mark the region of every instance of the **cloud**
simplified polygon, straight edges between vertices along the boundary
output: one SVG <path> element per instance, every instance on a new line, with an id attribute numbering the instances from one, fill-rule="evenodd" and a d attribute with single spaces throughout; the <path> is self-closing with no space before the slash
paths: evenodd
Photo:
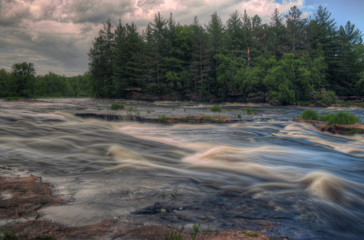
<path id="1" fill-rule="evenodd" d="M 64 9 L 68 12 L 67 19 L 73 22 L 78 23 L 92 22 L 93 23 L 101 23 L 105 21 L 105 19 L 109 18 L 114 21 L 116 21 L 120 18 L 123 18 L 124 15 L 134 11 L 134 6 L 132 1 L 102 0 L 104 1 L 96 0 L 79 0 L 75 1 L 71 1 L 67 4 L 65 4 Z"/>
<path id="2" fill-rule="evenodd" d="M 246 9 L 250 17 L 258 14 L 264 21 L 268 22 L 274 9 L 278 8 L 281 13 L 287 12 L 291 6 L 296 5 L 301 8 L 304 4 L 304 0 L 283 0 L 282 3 L 277 3 L 273 0 L 0 0 L 0 51 L 1 55 L 0 62 L 0 67 L 8 67 L 17 62 L 28 61 L 34 63 L 38 73 L 43 74 L 51 71 L 61 74 L 75 74 L 87 71 L 88 61 L 87 53 L 103 22 L 108 19 L 115 23 L 120 19 L 125 23 L 134 22 L 142 31 L 147 23 L 153 20 L 155 14 L 159 12 L 166 18 L 172 12 L 176 22 L 183 24 L 189 24 L 193 22 L 194 16 L 198 16 L 201 24 L 207 24 L 212 14 L 216 11 L 225 23 L 230 14 L 236 10 L 242 13 Z"/>
<path id="3" fill-rule="evenodd" d="M 268 22 L 273 12 L 276 7 L 278 9 L 280 13 L 287 13 L 291 7 L 295 5 L 299 8 L 302 8 L 304 4 L 304 0 L 290 0 L 292 1 L 283 0 L 281 4 L 277 3 L 273 0 L 249 0 L 251 1 L 244 2 L 241 4 L 241 8 L 247 11 L 248 15 L 251 16 L 257 15 L 261 17 L 262 18 L 264 22 Z"/>

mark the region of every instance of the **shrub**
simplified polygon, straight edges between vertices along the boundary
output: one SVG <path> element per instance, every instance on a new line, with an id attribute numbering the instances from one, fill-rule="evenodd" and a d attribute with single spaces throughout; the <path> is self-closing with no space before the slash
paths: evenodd
<path id="1" fill-rule="evenodd" d="M 320 120 L 323 121 L 327 122 L 329 124 L 336 124 L 349 125 L 361 122 L 359 118 L 353 114 L 346 112 L 338 112 L 340 113 L 332 114 L 327 114 L 323 116 L 320 117 Z"/>
<path id="2" fill-rule="evenodd" d="M 245 109 L 245 113 L 248 115 L 252 115 L 253 113 L 253 112 L 250 107 L 248 107 Z"/>
<path id="3" fill-rule="evenodd" d="M 209 109 L 213 112 L 221 112 L 222 110 L 221 106 L 215 105 Z"/>
<path id="4" fill-rule="evenodd" d="M 214 117 L 212 116 L 207 115 L 203 115 L 203 119 L 206 121 L 213 121 L 214 119 Z"/>
<path id="5" fill-rule="evenodd" d="M 304 120 L 317 120 L 319 119 L 318 116 L 317 112 L 315 110 L 309 109 L 307 110 L 306 110 L 301 114 L 303 115 L 301 115 Z"/>
<path id="6" fill-rule="evenodd" d="M 21 99 L 18 97 L 7 97 L 6 96 L 5 101 L 15 101 Z"/>
<path id="7" fill-rule="evenodd" d="M 113 103 L 111 106 L 111 110 L 115 110 L 124 109 L 124 105 L 123 104 L 119 104 Z"/>
<path id="8" fill-rule="evenodd" d="M 320 121 L 329 122 L 330 119 L 334 119 L 333 118 L 335 114 L 328 114 L 330 113 L 326 114 L 322 116 L 321 115 L 319 119 Z"/>
<path id="9" fill-rule="evenodd" d="M 322 99 L 325 104 L 330 105 L 336 103 L 337 100 L 336 95 L 334 91 L 328 90 L 330 91 L 326 91 L 323 95 L 322 93 Z"/>
<path id="10" fill-rule="evenodd" d="M 160 114 L 158 118 L 159 122 L 163 122 L 164 123 L 168 121 L 168 117 L 164 114 L 161 115 Z"/>
<path id="11" fill-rule="evenodd" d="M 257 110 L 253 110 L 249 107 L 248 107 L 246 108 L 245 109 L 245 113 L 248 115 L 257 114 L 258 111 Z"/>
<path id="12" fill-rule="evenodd" d="M 353 102 L 347 101 L 349 102 L 342 102 L 341 104 L 345 107 L 351 107 L 353 106 L 360 107 L 364 108 L 364 103 L 359 103 Z"/>

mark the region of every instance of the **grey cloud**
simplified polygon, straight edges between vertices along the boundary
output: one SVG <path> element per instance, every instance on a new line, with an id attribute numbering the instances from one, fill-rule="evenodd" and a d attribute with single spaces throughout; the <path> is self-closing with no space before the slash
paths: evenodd
<path id="1" fill-rule="evenodd" d="M 130 13 L 134 11 L 134 7 L 131 1 L 109 2 L 104 2 L 97 0 L 80 0 L 76 1 L 67 7 L 67 8 L 70 13 L 69 20 L 75 23 L 84 23 L 89 22 L 98 24 L 103 22 L 109 18 L 114 21 L 116 21 L 121 18 L 127 13 Z"/>
<path id="2" fill-rule="evenodd" d="M 26 61 L 33 62 L 37 66 L 45 66 L 49 67 L 40 71 L 36 69 L 38 73 L 44 74 L 49 71 L 56 71 L 52 69 L 77 69 L 76 73 L 85 72 L 87 69 L 88 63 L 87 50 L 89 46 L 89 42 L 86 40 L 77 38 L 77 36 L 67 35 L 68 34 L 41 33 L 33 34 L 28 32 L 28 29 L 19 29 L 15 32 L 13 28 L 8 28 L 5 32 L 5 36 L 0 38 L 0 48 L 6 48 L 11 50 L 1 54 L 0 64 L 4 66 L 6 61 L 10 61 L 8 57 L 12 57 L 15 59 L 7 65 L 11 65 L 16 62 Z M 83 41 L 87 42 L 87 47 L 79 43 Z"/>
<path id="3" fill-rule="evenodd" d="M 4 27 L 11 26 L 15 27 L 20 25 L 23 20 L 31 17 L 31 15 L 28 8 L 22 7 L 19 8 L 15 10 L 12 9 L 15 7 L 15 1 L 9 0 L 5 0 L 6 4 L 5 6 L 0 0 L 1 5 L 0 8 L 0 27 Z M 12 10 L 14 11 L 9 11 Z"/>
<path id="4" fill-rule="evenodd" d="M 165 2 L 163 1 L 165 0 L 138 0 L 136 5 L 142 9 L 144 13 L 148 13 L 151 9 L 158 7 Z"/>

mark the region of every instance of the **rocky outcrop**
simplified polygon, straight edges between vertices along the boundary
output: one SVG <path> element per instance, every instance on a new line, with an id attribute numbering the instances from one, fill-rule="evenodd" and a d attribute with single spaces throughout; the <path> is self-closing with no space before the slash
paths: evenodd
<path id="1" fill-rule="evenodd" d="M 343 125 L 337 124 L 332 124 L 332 125 L 324 123 L 314 123 L 314 126 L 318 128 L 320 131 L 331 132 L 329 133 L 340 134 L 348 135 L 359 134 L 364 134 L 364 124 Z"/>
<path id="2" fill-rule="evenodd" d="M 316 120 L 305 120 L 301 118 L 298 118 L 294 120 L 300 122 L 305 122 L 310 123 L 314 126 L 319 130 L 325 132 L 329 132 L 335 134 L 351 135 L 356 134 L 364 134 L 364 124 L 360 124 L 360 123 L 350 125 L 336 124 L 328 124 L 328 123 Z"/>

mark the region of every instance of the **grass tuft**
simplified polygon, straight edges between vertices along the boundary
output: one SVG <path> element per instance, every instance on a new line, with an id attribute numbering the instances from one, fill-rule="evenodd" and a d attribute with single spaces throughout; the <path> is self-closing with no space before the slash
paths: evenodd
<path id="1" fill-rule="evenodd" d="M 309 109 L 307 110 L 306 110 L 301 114 L 303 115 L 301 115 L 304 120 L 317 120 L 319 119 L 318 114 L 315 110 Z"/>
<path id="2" fill-rule="evenodd" d="M 161 114 L 161 116 L 160 114 L 158 118 L 159 122 L 164 123 L 166 123 L 168 121 L 168 117 L 164 114 Z"/>
<path id="3" fill-rule="evenodd" d="M 245 236 L 252 237 L 258 237 L 258 233 L 256 232 L 245 232 Z"/>
<path id="4" fill-rule="evenodd" d="M 247 107 L 245 108 L 245 112 L 248 116 L 249 115 L 257 114 L 259 112 L 257 110 L 253 110 L 249 107 Z"/>
<path id="5" fill-rule="evenodd" d="M 119 104 L 113 103 L 111 106 L 111 110 L 115 110 L 124 109 L 124 105 L 123 104 Z"/>
<path id="6" fill-rule="evenodd" d="M 0 233 L 0 240 L 17 240 L 20 238 L 18 238 L 13 230 L 11 230 L 4 228 L 6 229 L 2 229 Z"/>
<path id="7" fill-rule="evenodd" d="M 192 240 L 196 240 L 197 234 L 199 233 L 201 224 L 194 224 L 193 227 L 193 231 L 191 233 L 191 238 Z"/>
<path id="8" fill-rule="evenodd" d="M 349 125 L 361 122 L 359 118 L 353 114 L 346 112 L 338 112 L 340 113 L 332 114 L 327 114 L 320 117 L 320 120 L 323 121 L 327 122 L 329 124 L 334 124 Z"/>
<path id="9" fill-rule="evenodd" d="M 210 110 L 210 111 L 215 112 L 221 112 L 222 110 L 221 106 L 217 105 L 215 105 L 211 107 Z"/>
<path id="10" fill-rule="evenodd" d="M 182 231 L 183 233 L 184 227 L 183 225 L 182 228 L 179 230 L 172 230 L 169 235 L 166 236 L 162 239 L 165 240 L 182 240 L 183 236 Z"/>

